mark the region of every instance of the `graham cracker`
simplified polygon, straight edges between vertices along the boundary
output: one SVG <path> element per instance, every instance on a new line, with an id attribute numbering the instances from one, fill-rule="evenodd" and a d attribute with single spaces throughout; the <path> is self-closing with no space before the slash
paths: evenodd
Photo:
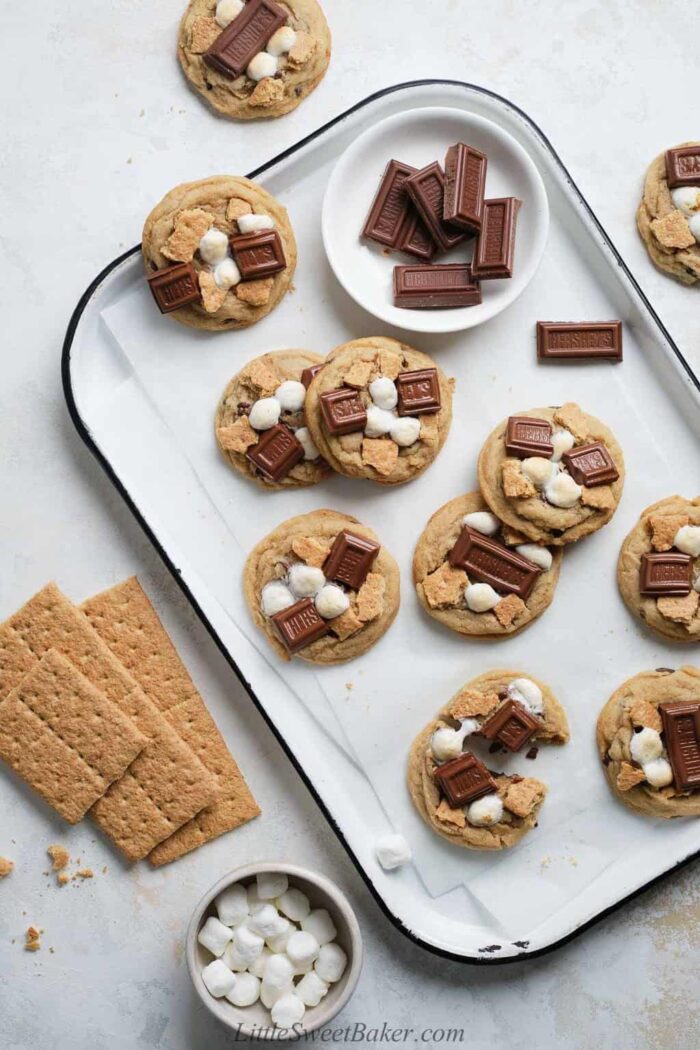
<path id="1" fill-rule="evenodd" d="M 86 616 L 68 601 L 55 584 L 50 583 L 0 626 L 0 699 L 14 689 L 50 649 L 54 649 L 82 672 L 84 676 L 116 705 L 148 739 L 148 743 L 121 778 L 112 784 L 90 811 L 91 817 L 131 862 L 140 859 L 212 801 L 218 792 L 217 783 L 95 631 Z"/>
<path id="2" fill-rule="evenodd" d="M 54 650 L 49 650 L 0 704 L 0 756 L 53 808 L 71 824 L 78 822 L 114 781 L 120 778 L 148 741 L 127 716 L 68 661 Z"/>
<path id="3" fill-rule="evenodd" d="M 148 857 L 153 866 L 163 865 L 257 816 L 260 811 L 235 761 L 150 601 L 136 578 L 133 577 L 87 601 L 81 606 L 94 628 L 176 730 L 216 778 L 220 789 L 219 798 L 157 846 Z"/>

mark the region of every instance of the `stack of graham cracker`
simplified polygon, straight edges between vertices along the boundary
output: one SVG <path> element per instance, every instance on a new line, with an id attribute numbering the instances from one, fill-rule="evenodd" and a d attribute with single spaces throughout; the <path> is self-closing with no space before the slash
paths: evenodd
<path id="1" fill-rule="evenodd" d="M 223 739 L 150 602 L 134 577 L 76 607 L 51 583 L 0 626 L 0 756 L 70 824 L 88 814 L 131 862 L 147 857 L 154 866 L 165 864 L 255 817 L 260 811 Z"/>

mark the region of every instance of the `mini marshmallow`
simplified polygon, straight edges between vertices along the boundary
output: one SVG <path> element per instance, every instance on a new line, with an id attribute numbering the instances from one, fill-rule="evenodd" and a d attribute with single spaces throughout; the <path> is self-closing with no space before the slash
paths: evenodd
<path id="1" fill-rule="evenodd" d="M 212 996 L 219 998 L 225 996 L 233 989 L 235 982 L 235 976 L 231 971 L 220 959 L 216 959 L 203 968 L 201 974 L 203 983 Z"/>
<path id="2" fill-rule="evenodd" d="M 336 584 L 331 583 L 325 585 L 317 594 L 315 600 L 316 608 L 320 616 L 326 619 L 331 619 L 340 615 L 348 609 L 350 605 L 350 600 L 347 594 Z"/>
<path id="3" fill-rule="evenodd" d="M 700 213 L 697 213 L 688 220 L 688 225 L 691 233 L 697 242 L 700 243 Z"/>
<path id="4" fill-rule="evenodd" d="M 266 984 L 263 979 L 260 989 L 260 999 L 262 1003 L 267 1009 L 271 1009 L 277 1001 L 285 995 L 293 991 L 295 986 L 291 983 L 284 989 L 272 988 Z"/>
<path id="5" fill-rule="evenodd" d="M 293 922 L 301 922 L 310 914 L 310 902 L 308 897 L 301 891 L 295 887 L 291 887 L 275 901 L 279 910 Z"/>
<path id="6" fill-rule="evenodd" d="M 242 1007 L 252 1006 L 259 998 L 261 982 L 259 978 L 248 972 L 243 972 L 235 975 L 235 979 L 233 988 L 226 996 L 227 1000 L 235 1006 Z"/>
<path id="7" fill-rule="evenodd" d="M 267 988 L 273 989 L 284 990 L 291 984 L 295 975 L 295 967 L 293 963 L 286 954 L 272 954 L 267 961 L 263 976 L 263 980 Z"/>
<path id="8" fill-rule="evenodd" d="M 420 436 L 421 426 L 420 419 L 408 416 L 398 418 L 395 421 L 389 432 L 392 439 L 395 443 L 401 447 L 408 447 L 416 442 Z"/>
<path id="9" fill-rule="evenodd" d="M 228 926 L 233 926 L 247 916 L 249 912 L 246 890 L 241 884 L 233 884 L 221 892 L 215 900 L 215 905 L 220 921 Z"/>
<path id="10" fill-rule="evenodd" d="M 210 951 L 214 956 L 218 957 L 222 956 L 233 935 L 231 929 L 214 916 L 210 916 L 200 930 L 198 934 L 198 942 Z"/>
<path id="11" fill-rule="evenodd" d="M 300 562 L 292 565 L 289 571 L 289 585 L 294 595 L 298 598 L 311 597 L 317 594 L 325 585 L 325 576 L 320 568 Z"/>
<path id="12" fill-rule="evenodd" d="M 546 500 L 552 505 L 566 509 L 573 507 L 581 497 L 582 489 L 567 472 L 562 472 L 554 476 L 550 482 L 545 485 L 544 492 Z"/>
<path id="13" fill-rule="evenodd" d="M 673 542 L 673 546 L 679 551 L 685 554 L 690 554 L 693 558 L 700 556 L 700 526 L 687 524 L 679 528 L 675 535 Z"/>
<path id="14" fill-rule="evenodd" d="M 347 956 L 343 949 L 336 943 L 329 943 L 322 946 L 315 964 L 315 971 L 325 982 L 334 983 L 341 979 L 347 965 Z"/>
<path id="15" fill-rule="evenodd" d="M 273 229 L 275 225 L 274 219 L 270 216 L 266 214 L 246 214 L 238 217 L 237 222 L 238 227 L 241 234 L 248 234 Z"/>
<path id="16" fill-rule="evenodd" d="M 503 804 L 498 794 L 492 793 L 481 797 L 470 804 L 466 810 L 466 817 L 469 823 L 478 827 L 485 827 L 492 826 L 500 821 L 503 815 Z"/>
<path id="17" fill-rule="evenodd" d="M 241 0 L 219 0 L 215 13 L 215 19 L 219 26 L 226 28 L 237 16 L 243 10 L 244 4 Z"/>
<path id="18" fill-rule="evenodd" d="M 642 769 L 647 781 L 652 787 L 661 788 L 670 785 L 673 781 L 674 777 L 671 765 L 665 757 L 659 757 L 643 764 Z"/>
<path id="19" fill-rule="evenodd" d="M 296 994 L 307 1007 L 316 1007 L 327 993 L 329 989 L 329 984 L 324 980 L 314 971 L 309 971 L 296 986 L 294 990 Z"/>
<path id="20" fill-rule="evenodd" d="M 533 714 L 540 715 L 544 712 L 543 694 L 537 684 L 527 678 L 522 677 L 512 680 L 508 685 L 507 690 L 509 698 L 520 703 Z"/>
<path id="21" fill-rule="evenodd" d="M 248 954 L 240 952 L 233 941 L 227 947 L 221 959 L 229 969 L 235 972 L 243 972 L 247 970 L 251 964 Z"/>
<path id="22" fill-rule="evenodd" d="M 557 467 L 548 459 L 540 457 L 529 457 L 522 460 L 520 465 L 522 473 L 534 484 L 540 488 L 547 484 L 553 477 L 557 471 Z"/>
<path id="23" fill-rule="evenodd" d="M 249 930 L 263 939 L 274 935 L 279 930 L 279 915 L 275 906 L 270 903 L 265 903 L 254 915 L 250 916 L 246 925 Z"/>
<path id="24" fill-rule="evenodd" d="M 463 719 L 459 729 L 453 729 L 448 726 L 442 726 L 435 730 L 431 738 L 431 748 L 433 755 L 438 762 L 445 762 L 458 757 L 461 753 L 463 742 L 465 737 L 472 734 L 479 727 L 475 719 Z"/>
<path id="25" fill-rule="evenodd" d="M 671 197 L 675 208 L 681 211 L 687 216 L 693 216 L 700 208 L 700 187 L 684 186 L 675 188 L 671 192 Z"/>
<path id="26" fill-rule="evenodd" d="M 300 1022 L 303 1018 L 306 1010 L 305 1006 L 301 999 L 295 993 L 291 992 L 284 995 L 275 1002 L 271 1010 L 271 1017 L 274 1025 L 279 1028 L 285 1029 L 289 1029 Z"/>
<path id="27" fill-rule="evenodd" d="M 290 51 L 296 40 L 296 33 L 290 26 L 281 26 L 273 35 L 268 42 L 266 49 L 271 55 L 278 57 L 283 54 Z"/>
<path id="28" fill-rule="evenodd" d="M 395 383 L 387 377 L 379 376 L 370 383 L 368 390 L 373 402 L 378 408 L 386 410 L 391 410 L 396 407 L 398 400 L 398 393 Z"/>
<path id="29" fill-rule="evenodd" d="M 272 952 L 268 947 L 264 947 L 258 956 L 248 967 L 248 972 L 253 975 L 261 979 L 262 979 L 267 961 L 272 956 Z"/>
<path id="30" fill-rule="evenodd" d="M 553 447 L 553 453 L 551 459 L 555 463 L 560 461 L 564 453 L 568 452 L 574 445 L 575 439 L 572 433 L 565 429 L 561 429 L 554 432 L 551 439 Z"/>
<path id="31" fill-rule="evenodd" d="M 199 251 L 203 260 L 210 265 L 214 265 L 225 259 L 228 253 L 228 238 L 226 234 L 214 227 L 210 227 L 208 231 L 201 238 L 199 244 Z"/>
<path id="32" fill-rule="evenodd" d="M 535 544 L 522 544 L 515 548 L 517 553 L 524 557 L 543 570 L 547 571 L 552 568 L 553 557 L 550 551 L 545 547 Z"/>
<path id="33" fill-rule="evenodd" d="M 239 956 L 247 958 L 250 963 L 261 953 L 264 945 L 264 937 L 249 926 L 249 922 L 253 922 L 255 918 L 265 910 L 266 906 L 249 918 L 250 919 L 236 927 L 234 931 L 234 946 Z"/>
<path id="34" fill-rule="evenodd" d="M 241 276 L 239 268 L 231 257 L 226 257 L 216 264 L 214 270 L 214 279 L 217 286 L 221 289 L 226 291 L 240 282 Z"/>
<path id="35" fill-rule="evenodd" d="M 250 915 L 253 914 L 262 907 L 265 902 L 262 902 L 259 897 L 257 891 L 257 883 L 255 882 L 249 884 L 246 890 Z"/>
<path id="36" fill-rule="evenodd" d="M 404 837 L 397 833 L 389 833 L 379 838 L 375 845 L 375 856 L 384 870 L 393 870 L 410 861 L 412 857 L 410 846 Z"/>
<path id="37" fill-rule="evenodd" d="M 278 65 L 277 58 L 264 51 L 256 54 L 249 63 L 246 70 L 246 75 L 252 80 L 259 81 L 267 77 L 274 77 L 277 71 Z"/>
<path id="38" fill-rule="evenodd" d="M 308 916 L 301 921 L 302 930 L 311 934 L 315 937 L 319 945 L 323 945 L 335 939 L 337 935 L 337 931 L 331 917 L 326 909 L 315 909 L 310 912 Z"/>
<path id="39" fill-rule="evenodd" d="M 293 966 L 305 966 L 315 960 L 318 956 L 320 948 L 320 943 L 312 932 L 306 929 L 302 929 L 293 933 L 288 940 L 286 948 L 286 955 Z M 314 914 L 313 911 L 303 923 L 307 923 Z"/>
<path id="40" fill-rule="evenodd" d="M 300 427 L 295 432 L 295 437 L 301 444 L 304 450 L 304 459 L 312 461 L 319 459 L 320 453 L 311 436 L 310 432 L 307 427 Z"/>
<path id="41" fill-rule="evenodd" d="M 269 948 L 274 952 L 284 952 L 290 936 L 295 930 L 295 926 L 284 916 L 280 915 L 278 918 L 278 923 L 274 932 L 266 938 L 266 942 Z"/>
<path id="42" fill-rule="evenodd" d="M 465 514 L 462 520 L 463 524 L 485 535 L 490 536 L 494 535 L 498 530 L 500 526 L 499 518 L 489 512 L 482 511 Z"/>
<path id="43" fill-rule="evenodd" d="M 273 397 L 268 397 L 257 400 L 252 406 L 248 416 L 250 426 L 254 429 L 259 430 L 266 430 L 276 425 L 279 421 L 281 409 L 279 401 Z"/>
<path id="44" fill-rule="evenodd" d="M 287 891 L 289 884 L 288 878 L 285 873 L 271 872 L 261 872 L 256 875 L 257 893 L 259 900 L 272 900 Z"/>
<path id="45" fill-rule="evenodd" d="M 277 580 L 273 580 L 264 585 L 261 592 L 261 606 L 263 613 L 267 616 L 271 616 L 289 607 L 295 603 L 296 599 L 287 586 L 281 581 Z"/>
<path id="46" fill-rule="evenodd" d="M 398 418 L 391 412 L 379 407 L 375 403 L 366 407 L 367 419 L 364 431 L 366 436 L 374 438 L 388 434 Z"/>
<path id="47" fill-rule="evenodd" d="M 502 598 L 489 584 L 479 583 L 474 584 L 468 584 L 464 593 L 467 606 L 471 611 L 478 612 L 485 612 L 495 607 Z"/>
<path id="48" fill-rule="evenodd" d="M 294 380 L 286 380 L 277 387 L 274 395 L 279 402 L 283 411 L 296 412 L 303 410 L 306 393 L 306 389 L 301 382 Z"/>
<path id="49" fill-rule="evenodd" d="M 643 766 L 661 757 L 663 753 L 663 744 L 659 732 L 649 727 L 644 727 L 639 733 L 635 733 L 630 739 L 629 748 L 632 759 Z"/>

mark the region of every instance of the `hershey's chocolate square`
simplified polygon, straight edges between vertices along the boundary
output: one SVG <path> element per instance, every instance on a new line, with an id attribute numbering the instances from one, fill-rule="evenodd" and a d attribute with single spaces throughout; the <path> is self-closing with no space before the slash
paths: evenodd
<path id="1" fill-rule="evenodd" d="M 675 789 L 682 791 L 691 791 L 700 789 L 700 701 L 680 701 L 659 704 L 662 719 L 665 742 L 674 776 Z"/>
<path id="2" fill-rule="evenodd" d="M 216 38 L 203 57 L 205 63 L 223 75 L 232 79 L 242 74 L 255 54 L 264 50 L 274 32 L 287 22 L 287 13 L 272 0 L 248 0 L 244 7 L 234 19 Z"/>
<path id="3" fill-rule="evenodd" d="M 303 447 L 289 427 L 282 423 L 278 423 L 262 433 L 256 445 L 250 447 L 246 453 L 246 457 L 260 473 L 270 480 L 279 481 L 289 473 L 292 468 L 304 458 L 304 451 Z"/>
<path id="4" fill-rule="evenodd" d="M 640 595 L 655 597 L 668 596 L 684 596 L 689 594 L 692 586 L 692 556 L 678 552 L 677 551 L 646 553 L 641 556 L 640 567 Z"/>
<path id="5" fill-rule="evenodd" d="M 576 447 L 564 454 L 562 458 L 570 474 L 578 484 L 588 487 L 612 483 L 619 478 L 619 472 L 606 446 L 601 442 L 594 442 L 589 444 Z"/>
<path id="6" fill-rule="evenodd" d="M 505 437 L 505 447 L 508 455 L 523 459 L 533 456 L 540 456 L 548 458 L 553 454 L 553 445 L 551 439 L 552 427 L 549 421 L 540 418 L 512 416 L 507 421 Z"/>
<path id="7" fill-rule="evenodd" d="M 438 412 L 441 406 L 441 397 L 437 369 L 433 368 L 398 373 L 396 384 L 398 395 L 397 411 L 399 416 L 428 414 Z"/>
<path id="8" fill-rule="evenodd" d="M 273 275 L 286 267 L 286 261 L 282 244 L 278 231 L 274 229 L 230 238 L 230 244 L 234 259 L 240 271 L 242 280 L 262 279 Z"/>
<path id="9" fill-rule="evenodd" d="M 452 566 L 465 570 L 471 579 L 490 584 L 499 594 L 515 593 L 525 602 L 534 586 L 541 569 L 515 551 L 467 526 L 463 526 L 457 541 L 447 557 Z"/>
<path id="10" fill-rule="evenodd" d="M 363 430 L 367 422 L 367 414 L 364 406 L 357 391 L 349 386 L 340 388 L 320 394 L 319 400 L 322 414 L 327 429 L 331 435 L 340 435 Z"/>
<path id="11" fill-rule="evenodd" d="M 343 529 L 337 536 L 322 569 L 327 579 L 344 583 L 355 591 L 359 590 L 380 550 L 380 546 L 377 542 Z"/>
<path id="12" fill-rule="evenodd" d="M 466 752 L 458 757 L 436 768 L 434 776 L 439 788 L 453 809 L 462 807 L 467 803 L 496 790 L 496 783 L 483 763 L 470 752 Z"/>
<path id="13" fill-rule="evenodd" d="M 534 734 L 542 723 L 521 704 L 513 700 L 509 699 L 489 718 L 482 724 L 480 732 L 485 739 L 497 741 L 512 752 L 518 751 Z"/>
<path id="14" fill-rule="evenodd" d="M 305 598 L 297 602 L 292 606 L 273 615 L 271 619 L 277 629 L 283 643 L 290 653 L 295 653 L 315 641 L 329 633 L 329 628 L 317 611 L 313 599 Z"/>
<path id="15" fill-rule="evenodd" d="M 200 291 L 196 272 L 192 263 L 179 263 L 160 270 L 147 277 L 150 289 L 161 313 L 168 313 L 190 303 L 200 301 Z"/>
<path id="16" fill-rule="evenodd" d="M 302 370 L 301 381 L 307 390 L 316 374 L 323 368 L 323 364 L 316 364 Z"/>
<path id="17" fill-rule="evenodd" d="M 700 145 L 691 145 L 668 150 L 665 155 L 666 173 L 669 189 L 685 186 L 696 186 L 700 184 Z"/>

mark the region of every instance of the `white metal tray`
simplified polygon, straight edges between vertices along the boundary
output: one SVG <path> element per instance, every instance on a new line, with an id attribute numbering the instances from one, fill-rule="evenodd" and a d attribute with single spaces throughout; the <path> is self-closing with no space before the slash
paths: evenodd
<path id="1" fill-rule="evenodd" d="M 95 280 L 75 309 L 64 344 L 64 390 L 75 425 L 143 526 L 310 788 L 386 915 L 409 936 L 437 952 L 468 961 L 499 962 L 549 951 L 698 851 L 699 823 L 643 820 L 611 798 L 598 765 L 593 736 L 597 711 L 620 681 L 642 669 L 692 661 L 693 649 L 665 644 L 633 623 L 617 595 L 614 569 L 620 542 L 644 506 L 670 493 L 697 494 L 700 386 L 543 134 L 516 106 L 486 90 L 458 82 L 429 81 L 396 86 L 367 99 L 251 174 L 288 207 L 300 249 L 295 292 L 254 329 L 214 336 L 182 328 L 153 310 L 137 247 L 115 260 Z M 464 334 L 414 337 L 457 381 L 453 430 L 438 460 L 419 480 L 394 491 L 339 477 L 313 489 L 281 494 L 263 493 L 230 470 L 218 455 L 212 433 L 212 414 L 224 384 L 245 361 L 267 350 L 298 345 L 323 353 L 350 337 L 393 333 L 354 304 L 332 277 L 322 251 L 319 210 L 329 172 L 346 145 L 369 124 L 404 109 L 425 106 L 459 107 L 497 122 L 525 147 L 544 179 L 553 217 L 542 268 L 519 300 L 491 323 Z M 567 552 L 554 604 L 540 621 L 521 635 L 495 644 L 461 639 L 424 616 L 413 593 L 409 569 L 414 545 L 427 517 L 447 499 L 474 487 L 477 450 L 494 424 L 509 413 L 573 398 L 611 425 L 625 450 L 628 478 L 618 514 L 604 530 Z M 498 665 L 528 671 L 550 683 L 569 711 L 573 740 L 565 749 L 541 749 L 535 764 L 518 757 L 506 763 L 542 777 L 551 787 L 538 827 L 514 850 L 487 856 L 453 848 L 427 830 L 409 803 L 404 783 L 407 750 L 414 735 L 465 680 Z M 279 662 L 252 626 L 241 596 L 241 569 L 249 548 L 281 520 L 324 505 L 348 511 L 375 528 L 400 563 L 404 592 L 396 624 L 373 650 L 351 665 L 324 669 Z M 621 364 L 537 366 L 534 345 L 535 321 L 614 318 L 625 322 L 625 361 Z M 404 834 L 413 846 L 414 862 L 398 872 L 384 873 L 373 856 L 376 837 L 392 828 Z"/>

